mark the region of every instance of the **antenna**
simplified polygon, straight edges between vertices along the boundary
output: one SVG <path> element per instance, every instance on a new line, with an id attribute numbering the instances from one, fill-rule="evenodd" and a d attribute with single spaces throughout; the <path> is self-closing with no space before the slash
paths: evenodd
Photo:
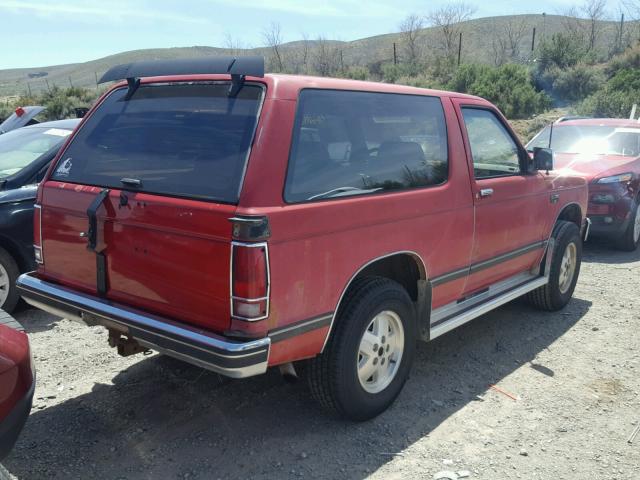
<path id="1" fill-rule="evenodd" d="M 551 149 L 552 147 L 552 143 L 553 127 L 555 122 L 552 122 L 550 125 L 549 139 L 548 148 Z"/>

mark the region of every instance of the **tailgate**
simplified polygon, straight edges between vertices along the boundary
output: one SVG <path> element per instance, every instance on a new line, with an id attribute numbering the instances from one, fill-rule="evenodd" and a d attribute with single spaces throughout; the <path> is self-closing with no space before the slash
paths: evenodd
<path id="1" fill-rule="evenodd" d="M 231 229 L 228 219 L 233 216 L 235 206 L 162 197 L 146 194 L 112 190 L 97 213 L 98 237 L 105 245 L 107 288 L 106 298 L 214 330 L 223 330 L 228 327 L 230 316 L 229 285 Z M 96 253 L 87 249 L 87 239 L 81 235 L 88 230 L 87 208 L 101 189 L 97 187 L 86 187 L 49 181 L 43 187 L 42 232 L 43 252 L 45 260 L 43 268 L 44 276 L 88 293 L 97 294 Z M 121 205 L 121 196 L 128 204 Z"/>

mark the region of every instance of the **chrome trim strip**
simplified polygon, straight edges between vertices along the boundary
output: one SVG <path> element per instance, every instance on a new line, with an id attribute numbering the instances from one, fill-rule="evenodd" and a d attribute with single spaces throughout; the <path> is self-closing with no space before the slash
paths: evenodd
<path id="1" fill-rule="evenodd" d="M 230 271 L 229 276 L 230 288 L 229 292 L 230 298 L 230 309 L 231 317 L 235 319 L 249 322 L 253 322 L 263 320 L 269 317 L 270 309 L 270 291 L 271 283 L 270 264 L 268 243 L 264 242 L 260 242 L 250 243 L 238 241 L 232 241 L 230 251 Z M 233 295 L 233 250 L 235 246 L 240 246 L 252 248 L 259 248 L 264 247 L 265 251 L 265 256 L 267 279 L 267 288 L 266 297 L 263 297 L 255 299 L 246 299 L 239 297 Z M 258 317 L 250 318 L 235 314 L 234 312 L 233 299 L 238 299 L 246 301 L 250 303 L 266 300 L 265 315 Z"/>
<path id="2" fill-rule="evenodd" d="M 215 334 L 170 320 L 73 291 L 39 279 L 32 274 L 22 274 L 17 281 L 18 289 L 27 302 L 46 311 L 90 325 L 101 325 L 109 328 L 118 327 L 127 334 L 149 347 L 225 375 L 238 378 L 266 372 L 271 341 L 269 337 L 243 342 L 236 342 Z"/>
<path id="3" fill-rule="evenodd" d="M 448 273 L 435 277 L 431 281 L 433 287 L 438 286 L 445 283 L 459 279 L 468 275 L 470 267 L 468 266 L 466 267 L 452 271 Z"/>
<path id="4" fill-rule="evenodd" d="M 330 327 L 328 331 L 320 353 L 322 353 L 324 350 L 331 334 L 340 305 L 349 287 L 360 272 L 370 265 L 376 262 L 376 261 L 396 255 L 405 254 L 413 256 L 419 260 L 422 267 L 420 274 L 427 280 L 428 276 L 425 262 L 419 254 L 414 251 L 405 250 L 403 251 L 398 251 L 389 253 L 375 258 L 367 262 L 358 269 L 351 277 L 344 288 L 340 296 L 332 317 Z"/>
<path id="5" fill-rule="evenodd" d="M 517 249 L 477 263 L 471 265 L 469 275 L 473 274 L 496 265 L 503 262 L 508 261 L 535 250 L 546 247 L 546 241 L 540 241 L 521 247 Z"/>
<path id="6" fill-rule="evenodd" d="M 512 289 L 488 301 L 483 302 L 475 307 L 465 311 L 459 315 L 447 320 L 442 323 L 431 328 L 431 339 L 436 338 L 492 310 L 548 283 L 548 277 L 541 276 Z"/>
<path id="7" fill-rule="evenodd" d="M 273 343 L 285 340 L 295 336 L 304 334 L 323 327 L 329 325 L 333 315 L 333 313 L 324 315 L 292 324 L 281 328 L 270 331 L 268 335 L 272 342 Z"/>

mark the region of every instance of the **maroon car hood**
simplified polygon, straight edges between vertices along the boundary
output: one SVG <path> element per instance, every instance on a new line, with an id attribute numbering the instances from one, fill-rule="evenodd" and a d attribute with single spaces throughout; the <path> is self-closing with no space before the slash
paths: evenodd
<path id="1" fill-rule="evenodd" d="M 555 153 L 555 170 L 567 170 L 571 172 L 575 175 L 581 176 L 591 182 L 594 178 L 623 173 L 636 170 L 630 164 L 640 161 L 640 157 L 633 157 L 617 155 L 596 155 L 574 154 L 567 154 Z"/>

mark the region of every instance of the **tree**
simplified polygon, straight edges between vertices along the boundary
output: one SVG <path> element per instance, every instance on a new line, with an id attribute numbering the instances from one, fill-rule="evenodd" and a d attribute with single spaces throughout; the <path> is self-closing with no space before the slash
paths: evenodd
<path id="1" fill-rule="evenodd" d="M 606 0 L 585 0 L 581 8 L 584 15 L 589 20 L 588 43 L 588 51 L 593 51 L 602 29 L 601 21 L 605 19 L 606 13 Z"/>
<path id="2" fill-rule="evenodd" d="M 265 45 L 272 50 L 271 62 L 272 68 L 279 72 L 284 71 L 284 65 L 281 48 L 282 42 L 281 27 L 279 23 L 275 22 L 271 22 L 271 24 L 263 30 L 262 35 Z"/>
<path id="3" fill-rule="evenodd" d="M 419 39 L 421 35 L 421 31 L 424 26 L 424 19 L 420 16 L 416 14 L 410 14 L 401 22 L 399 27 L 403 41 L 408 63 L 415 65 L 421 60 L 421 48 L 419 43 Z"/>
<path id="4" fill-rule="evenodd" d="M 461 2 L 457 2 L 447 4 L 429 13 L 427 17 L 429 24 L 439 29 L 441 45 L 446 57 L 451 58 L 455 56 L 457 49 L 457 40 L 462 30 L 461 22 L 469 20 L 475 12 L 475 7 Z"/>
<path id="5" fill-rule="evenodd" d="M 319 36 L 316 42 L 314 61 L 314 69 L 316 73 L 322 76 L 329 76 L 338 70 L 339 60 L 339 51 L 332 43 L 322 36 Z"/>
<path id="6" fill-rule="evenodd" d="M 525 21 L 512 18 L 505 22 L 498 22 L 494 23 L 494 30 L 492 38 L 492 44 L 493 62 L 498 67 L 508 61 L 518 61 L 520 56 L 520 45 L 525 34 L 527 25 Z"/>
<path id="7" fill-rule="evenodd" d="M 240 39 L 233 37 L 230 33 L 226 32 L 224 35 L 224 43 L 225 47 L 229 52 L 230 55 L 235 56 L 239 56 L 243 55 L 245 51 L 248 47 L 242 43 Z"/>

